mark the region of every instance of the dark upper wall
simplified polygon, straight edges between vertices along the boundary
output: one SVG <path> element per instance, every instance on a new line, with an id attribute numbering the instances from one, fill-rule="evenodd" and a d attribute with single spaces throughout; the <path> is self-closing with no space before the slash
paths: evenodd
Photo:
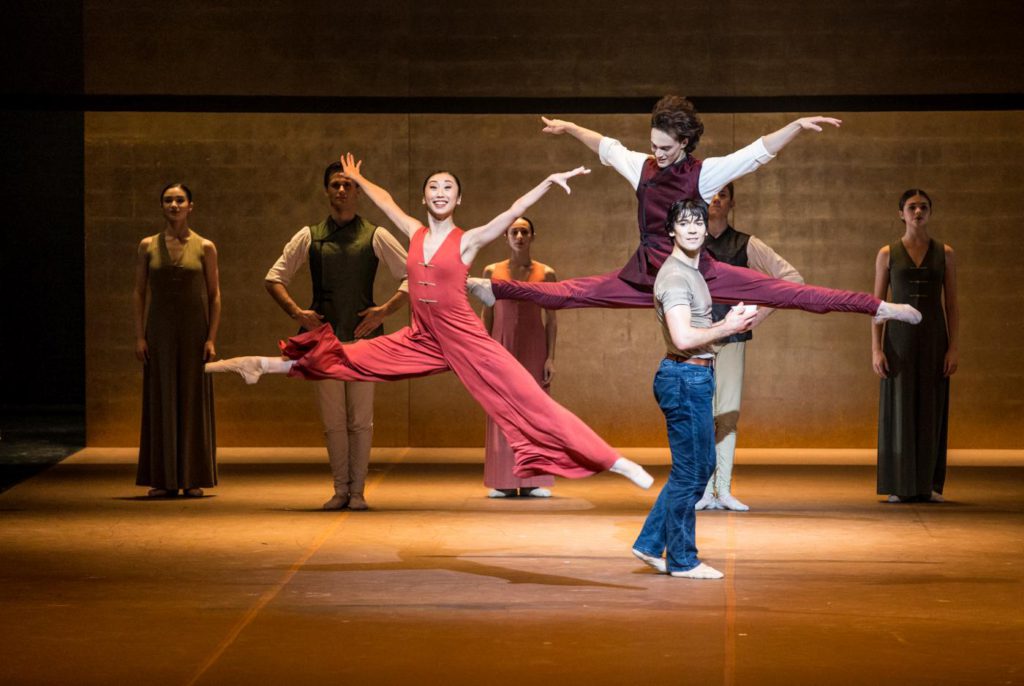
<path id="1" fill-rule="evenodd" d="M 599 0 L 548 3 L 466 2 L 425 3 L 406 0 L 360 3 L 327 1 L 250 3 L 237 0 L 180 0 L 170 5 L 123 0 L 85 0 L 86 91 L 97 94 L 572 97 L 648 96 L 667 92 L 723 96 L 935 94 L 1019 92 L 1024 89 L 1024 44 L 1017 35 L 1023 14 L 1019 0 L 924 2 L 882 0 L 812 3 L 805 0 L 734 0 L 682 3 Z"/>

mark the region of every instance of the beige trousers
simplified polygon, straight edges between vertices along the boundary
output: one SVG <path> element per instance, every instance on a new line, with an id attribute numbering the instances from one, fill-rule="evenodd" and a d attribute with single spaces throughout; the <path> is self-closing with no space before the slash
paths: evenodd
<path id="1" fill-rule="evenodd" d="M 314 382 L 316 389 L 329 459 L 334 481 L 334 490 L 337 495 L 363 494 L 372 442 L 374 384 L 369 382 L 348 382 L 331 379 Z"/>
<path id="2" fill-rule="evenodd" d="M 745 351 L 745 341 L 725 344 L 719 351 L 715 363 L 715 380 L 716 384 L 713 402 L 716 437 L 716 468 L 707 485 L 705 494 L 718 496 L 730 493 L 736 443 L 736 432 L 739 419 L 744 371 Z"/>

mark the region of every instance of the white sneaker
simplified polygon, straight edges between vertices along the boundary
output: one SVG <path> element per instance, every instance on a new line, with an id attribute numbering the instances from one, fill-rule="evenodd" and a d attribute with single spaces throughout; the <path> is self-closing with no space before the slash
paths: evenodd
<path id="1" fill-rule="evenodd" d="M 735 511 L 747 511 L 751 508 L 737 499 L 730 493 L 726 493 L 723 495 L 718 495 L 717 502 L 720 508 Z"/>
<path id="2" fill-rule="evenodd" d="M 633 555 L 652 568 L 663 574 L 667 572 L 666 562 L 664 558 L 649 555 L 633 547 L 632 551 Z"/>
<path id="3" fill-rule="evenodd" d="M 701 499 L 695 504 L 695 510 L 699 511 L 719 509 L 718 503 L 715 497 L 711 494 L 705 493 Z"/>
<path id="4" fill-rule="evenodd" d="M 251 385 L 257 383 L 261 375 L 267 372 L 266 358 L 255 356 L 245 356 L 216 361 L 205 364 L 205 373 L 218 373 L 235 372 L 242 376 L 246 384 Z"/>
<path id="5" fill-rule="evenodd" d="M 674 571 L 670 572 L 670 576 L 677 578 L 698 579 L 721 579 L 725 577 L 723 573 L 704 563 L 700 563 L 697 567 L 686 571 Z"/>
<path id="6" fill-rule="evenodd" d="M 609 470 L 627 478 L 642 489 L 649 489 L 653 483 L 653 477 L 640 465 L 624 457 L 619 457 Z"/>
<path id="7" fill-rule="evenodd" d="M 485 305 L 490 307 L 494 305 L 496 301 L 491 286 L 491 280 L 477 277 L 468 277 L 466 283 L 466 287 L 470 294 L 477 298 Z"/>
<path id="8" fill-rule="evenodd" d="M 891 303 L 883 301 L 880 304 L 873 318 L 874 323 L 879 324 L 891 319 L 914 325 L 919 323 L 922 318 L 921 313 L 915 308 L 910 305 L 906 304 Z"/>
<path id="9" fill-rule="evenodd" d="M 543 487 L 534 487 L 525 493 L 521 492 L 525 489 L 520 489 L 520 493 L 528 497 L 545 498 L 549 498 L 552 496 L 552 492 L 548 489 Z"/>

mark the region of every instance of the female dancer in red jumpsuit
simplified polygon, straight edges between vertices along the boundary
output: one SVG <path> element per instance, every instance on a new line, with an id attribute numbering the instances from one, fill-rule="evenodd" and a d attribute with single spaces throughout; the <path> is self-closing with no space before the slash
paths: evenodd
<path id="1" fill-rule="evenodd" d="M 485 225 L 465 232 L 454 225 L 453 215 L 462 195 L 457 177 L 447 172 L 433 173 L 424 183 L 424 201 L 429 212 L 428 227 L 402 211 L 388 192 L 361 176 L 359 162 L 349 153 L 342 158 L 343 170 L 410 240 L 408 267 L 412 325 L 392 334 L 341 346 L 328 325 L 293 337 L 280 346 L 287 360 L 259 357 L 234 358 L 206 365 L 207 372 L 238 372 L 251 384 L 263 373 L 281 373 L 312 380 L 332 378 L 350 381 L 388 381 L 453 371 L 504 433 L 516 456 L 515 475 L 525 477 L 548 473 L 578 479 L 606 469 L 623 475 L 645 489 L 654 481 L 642 467 L 619 455 L 581 420 L 551 399 L 507 350 L 489 336 L 468 303 L 464 288 L 470 264 L 481 248 L 504 234 L 505 230 L 556 183 L 570 193 L 567 179 L 590 171 L 583 167 L 550 176 Z"/>

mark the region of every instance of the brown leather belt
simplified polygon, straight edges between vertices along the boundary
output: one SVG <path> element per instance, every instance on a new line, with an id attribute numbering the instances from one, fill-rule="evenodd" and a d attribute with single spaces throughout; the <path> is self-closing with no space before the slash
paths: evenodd
<path id="1" fill-rule="evenodd" d="M 695 365 L 705 367 L 714 367 L 714 358 L 686 357 L 672 353 L 666 353 L 665 358 L 677 362 Z"/>

